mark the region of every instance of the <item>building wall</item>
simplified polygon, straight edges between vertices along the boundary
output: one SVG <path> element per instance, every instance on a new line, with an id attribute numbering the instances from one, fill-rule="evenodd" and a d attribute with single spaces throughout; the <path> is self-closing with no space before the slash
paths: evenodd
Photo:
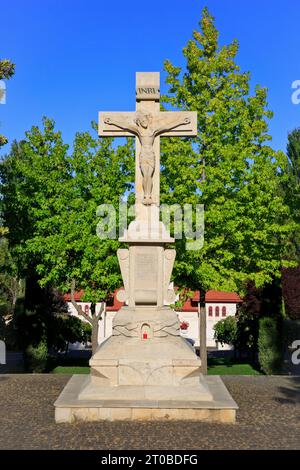
<path id="1" fill-rule="evenodd" d="M 213 337 L 214 335 L 213 326 L 220 320 L 225 318 L 222 314 L 224 307 L 226 310 L 226 317 L 236 315 L 236 303 L 206 303 L 207 335 L 207 347 L 218 347 L 218 349 L 232 349 L 227 345 L 222 346 L 216 343 Z M 189 325 L 187 330 L 181 330 L 181 335 L 186 338 L 193 339 L 195 346 L 199 346 L 199 322 L 197 310 L 192 311 L 179 311 L 177 312 L 180 322 L 186 321 Z M 112 324 L 116 311 L 109 310 L 103 313 L 99 323 L 98 340 L 99 344 L 112 335 Z M 76 310 L 70 302 L 68 302 L 69 314 L 79 317 Z M 78 302 L 82 307 L 84 311 L 89 308 L 90 304 L 87 302 Z M 97 312 L 101 304 L 97 304 Z M 219 316 L 217 315 L 218 311 L 217 308 L 219 308 Z M 85 321 L 81 316 L 80 318 Z"/>
<path id="2" fill-rule="evenodd" d="M 236 313 L 236 303 L 206 303 L 206 316 L 207 338 L 207 347 L 218 347 L 218 349 L 231 349 L 231 347 L 227 345 L 222 346 L 216 343 L 214 339 L 214 332 L 213 327 L 218 321 L 227 317 L 228 316 L 234 316 Z M 199 346 L 199 320 L 197 312 L 193 311 L 185 311 L 181 312 L 178 312 L 180 322 L 185 321 L 190 324 L 187 330 L 181 330 L 182 336 L 190 338 L 195 342 L 195 346 Z M 222 316 L 223 308 L 227 309 L 226 310 L 226 316 Z M 220 309 L 219 310 L 219 314 L 218 316 L 216 308 Z"/>

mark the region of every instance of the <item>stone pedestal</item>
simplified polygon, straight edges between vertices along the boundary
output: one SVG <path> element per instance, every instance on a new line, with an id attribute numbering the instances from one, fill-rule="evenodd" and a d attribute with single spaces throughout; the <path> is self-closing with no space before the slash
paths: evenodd
<path id="1" fill-rule="evenodd" d="M 180 328 L 177 314 L 165 304 L 172 302 L 175 297 L 173 290 L 169 288 L 171 274 L 175 257 L 175 250 L 168 247 L 173 242 L 160 222 L 156 224 L 158 237 L 147 238 L 148 228 L 146 224 L 134 222 L 121 241 L 127 241 L 129 248 L 118 249 L 118 256 L 125 289 L 119 293 L 119 299 L 129 303 L 117 312 L 113 322 L 113 335 L 101 344 L 90 361 L 91 372 L 88 377 L 73 377 L 55 404 L 57 422 L 78 420 L 163 419 L 191 419 L 230 422 L 235 422 L 235 411 L 237 406 L 218 377 L 208 379 L 201 374 L 201 362 L 188 342 L 180 336 Z"/>
<path id="2" fill-rule="evenodd" d="M 177 315 L 171 309 L 144 308 L 131 309 L 124 307 L 116 315 L 113 326 L 114 335 L 101 345 L 91 360 L 91 375 L 79 395 L 78 399 L 97 399 L 98 389 L 102 388 L 102 396 L 111 397 L 112 387 L 132 387 L 131 398 L 140 399 L 140 388 L 150 387 L 152 396 L 156 396 L 155 387 L 159 387 L 160 393 L 164 392 L 163 399 L 168 400 L 175 396 L 186 400 L 188 396 L 188 390 L 193 391 L 194 400 L 204 399 L 211 400 L 212 396 L 201 375 L 201 361 L 197 357 L 189 343 L 180 337 Z"/>

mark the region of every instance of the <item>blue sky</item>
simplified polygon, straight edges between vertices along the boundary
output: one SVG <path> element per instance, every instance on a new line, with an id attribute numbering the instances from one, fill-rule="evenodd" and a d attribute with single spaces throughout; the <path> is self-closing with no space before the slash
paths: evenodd
<path id="1" fill-rule="evenodd" d="M 89 130 L 91 120 L 96 120 L 98 110 L 133 110 L 135 105 L 135 71 L 163 71 L 163 61 L 168 58 L 176 65 L 184 65 L 182 49 L 198 24 L 202 9 L 206 4 L 216 19 L 221 44 L 229 43 L 236 37 L 240 45 L 238 62 L 242 69 L 251 72 L 251 83 L 268 87 L 269 107 L 275 114 L 270 126 L 274 148 L 285 150 L 288 131 L 300 125 L 300 106 L 291 103 L 291 85 L 294 80 L 300 80 L 299 30 L 300 2 L 292 0 L 153 0 L 146 2 L 139 0 L 24 0 L 13 0 L 1 3 L 0 44 L 0 58 L 9 58 L 16 63 L 16 74 L 7 84 L 7 103 L 0 106 L 0 133 L 5 134 L 10 140 L 23 138 L 25 132 L 34 124 L 40 124 L 43 115 L 54 118 L 67 143 L 71 143 L 75 132 Z M 1 155 L 10 150 L 8 145 L 1 149 Z"/>

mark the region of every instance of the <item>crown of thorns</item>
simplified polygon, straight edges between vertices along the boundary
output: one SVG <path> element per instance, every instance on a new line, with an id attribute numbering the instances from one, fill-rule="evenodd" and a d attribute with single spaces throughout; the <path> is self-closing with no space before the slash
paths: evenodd
<path id="1" fill-rule="evenodd" d="M 140 122 L 143 118 L 147 118 L 147 119 L 149 122 L 151 118 L 151 114 L 149 114 L 145 112 L 140 111 L 136 113 L 135 123 L 136 121 L 136 123 Z"/>

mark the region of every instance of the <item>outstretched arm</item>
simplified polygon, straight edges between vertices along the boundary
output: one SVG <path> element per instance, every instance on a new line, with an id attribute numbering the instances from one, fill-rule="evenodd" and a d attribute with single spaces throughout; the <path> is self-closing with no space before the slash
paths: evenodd
<path id="1" fill-rule="evenodd" d="M 170 124 L 163 127 L 159 128 L 154 132 L 155 136 L 159 135 L 162 133 L 170 131 L 182 125 L 186 125 L 191 123 L 191 119 L 189 118 L 185 118 L 181 121 L 179 121 L 177 120 L 172 123 L 174 124 L 170 123 Z"/>
<path id="2" fill-rule="evenodd" d="M 110 118 L 105 118 L 104 121 L 105 124 L 111 125 L 117 127 L 122 130 L 130 132 L 136 135 L 138 135 L 138 131 L 136 126 L 132 125 L 129 123 L 124 124 L 114 120 Z"/>

